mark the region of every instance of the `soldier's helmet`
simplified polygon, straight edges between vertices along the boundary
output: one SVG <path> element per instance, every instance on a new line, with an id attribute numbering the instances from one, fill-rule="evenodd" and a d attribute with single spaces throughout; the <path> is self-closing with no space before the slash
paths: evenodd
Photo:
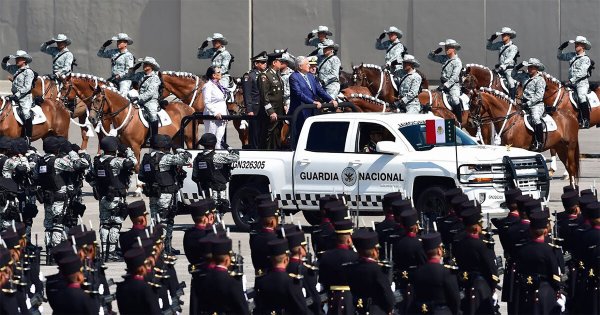
<path id="1" fill-rule="evenodd" d="M 205 146 L 212 146 L 216 145 L 217 139 L 215 135 L 211 133 L 206 133 L 200 138 L 199 143 L 200 145 Z"/>

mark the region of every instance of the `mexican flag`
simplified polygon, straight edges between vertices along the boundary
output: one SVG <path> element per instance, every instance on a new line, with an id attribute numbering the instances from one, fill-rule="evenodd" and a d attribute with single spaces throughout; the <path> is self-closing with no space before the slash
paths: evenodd
<path id="1" fill-rule="evenodd" d="M 434 120 L 427 120 L 425 126 L 426 124 L 426 144 L 452 143 L 455 141 L 455 119 L 448 119 L 444 120 L 440 119 Z"/>

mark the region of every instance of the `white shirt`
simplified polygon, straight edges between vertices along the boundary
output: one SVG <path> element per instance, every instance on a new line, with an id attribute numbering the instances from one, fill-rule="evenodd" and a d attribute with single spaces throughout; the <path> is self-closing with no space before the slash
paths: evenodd
<path id="1" fill-rule="evenodd" d="M 219 114 L 224 115 L 228 113 L 227 111 L 226 96 L 212 80 L 209 80 L 202 88 L 203 99 L 205 104 L 204 114 L 213 115 Z"/>

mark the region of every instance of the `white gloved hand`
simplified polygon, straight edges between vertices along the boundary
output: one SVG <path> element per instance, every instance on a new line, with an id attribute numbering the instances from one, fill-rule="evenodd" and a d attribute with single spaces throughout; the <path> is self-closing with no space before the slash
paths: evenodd
<path id="1" fill-rule="evenodd" d="M 560 296 L 557 300 L 557 304 L 559 304 L 561 308 L 561 312 L 565 312 L 566 306 L 565 308 L 566 302 L 566 296 L 565 298 L 564 294 L 560 294 Z"/>
<path id="2" fill-rule="evenodd" d="M 496 306 L 498 305 L 498 294 L 496 293 L 494 293 L 492 297 L 493 301 L 493 305 Z"/>
<path id="3" fill-rule="evenodd" d="M 396 291 L 396 287 L 395 282 L 392 282 L 391 287 L 392 292 L 395 292 Z"/>

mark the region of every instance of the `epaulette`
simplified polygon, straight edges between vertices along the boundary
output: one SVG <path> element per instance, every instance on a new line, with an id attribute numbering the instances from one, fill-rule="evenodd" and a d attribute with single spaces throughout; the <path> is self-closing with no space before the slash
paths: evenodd
<path id="1" fill-rule="evenodd" d="M 498 283 L 500 282 L 500 278 L 496 275 L 492 274 L 492 280 Z"/>
<path id="2" fill-rule="evenodd" d="M 304 261 L 303 266 L 310 270 L 314 271 L 318 271 L 319 269 L 319 267 L 311 264 L 309 264 L 305 262 Z"/>
<path id="3" fill-rule="evenodd" d="M 288 273 L 288 276 L 296 280 L 300 280 L 304 278 L 304 276 L 299 274 L 292 273 Z"/>
<path id="4" fill-rule="evenodd" d="M 457 271 L 459 269 L 458 266 L 448 265 L 450 264 L 444 264 L 443 266 L 447 269 L 451 271 Z"/>
<path id="5" fill-rule="evenodd" d="M 557 249 L 561 249 L 562 251 L 562 246 L 555 244 L 550 243 L 547 245 L 549 245 L 554 248 Z"/>

